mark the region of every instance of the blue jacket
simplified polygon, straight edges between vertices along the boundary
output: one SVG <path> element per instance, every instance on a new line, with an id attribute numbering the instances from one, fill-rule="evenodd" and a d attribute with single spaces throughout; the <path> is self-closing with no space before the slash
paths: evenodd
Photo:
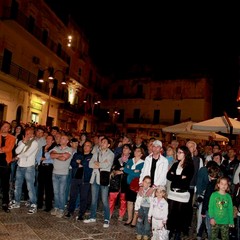
<path id="1" fill-rule="evenodd" d="M 86 154 L 80 153 L 82 152 L 78 152 L 73 155 L 70 165 L 72 166 L 72 178 L 75 178 L 76 173 L 78 168 L 79 168 L 79 164 L 75 161 L 80 160 L 81 160 L 81 165 L 83 165 L 83 182 L 88 183 L 89 183 L 92 173 L 93 168 L 89 168 L 89 163 L 91 159 L 93 154 L 92 153 Z"/>
<path id="2" fill-rule="evenodd" d="M 137 177 L 140 177 L 141 171 L 143 167 L 144 163 L 144 161 L 142 160 L 138 160 L 138 161 L 135 165 L 134 162 L 134 157 L 133 159 L 129 159 L 125 165 L 124 168 L 124 172 L 128 174 L 127 179 L 127 184 L 130 184 L 133 179 Z M 134 172 L 135 170 L 139 170 L 139 172 Z"/>

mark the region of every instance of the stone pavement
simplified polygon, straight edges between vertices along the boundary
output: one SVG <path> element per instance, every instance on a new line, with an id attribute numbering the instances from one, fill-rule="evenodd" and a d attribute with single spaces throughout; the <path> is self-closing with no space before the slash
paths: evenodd
<path id="1" fill-rule="evenodd" d="M 63 218 L 58 218 L 44 211 L 40 210 L 35 214 L 31 215 L 27 214 L 27 209 L 22 202 L 20 209 L 15 209 L 11 210 L 11 213 L 6 213 L 0 210 L 0 240 L 70 240 L 94 240 L 92 239 L 105 240 L 119 239 L 130 240 L 135 239 L 135 233 L 136 229 L 128 226 L 124 226 L 124 222 L 120 222 L 117 220 L 117 216 L 113 216 L 110 223 L 110 227 L 107 229 L 103 229 L 103 215 L 99 212 L 97 216 L 97 223 L 84 224 L 82 221 L 78 221 L 73 218 L 69 219 Z M 181 240 L 189 240 L 196 239 L 196 233 L 190 231 L 190 237 L 185 237 Z"/>

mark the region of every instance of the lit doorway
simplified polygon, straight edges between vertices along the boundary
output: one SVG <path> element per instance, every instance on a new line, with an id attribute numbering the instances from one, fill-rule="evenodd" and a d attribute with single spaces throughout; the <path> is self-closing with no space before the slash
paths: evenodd
<path id="1" fill-rule="evenodd" d="M 39 123 L 39 114 L 32 112 L 31 115 L 31 122 L 37 124 L 35 123 Z"/>

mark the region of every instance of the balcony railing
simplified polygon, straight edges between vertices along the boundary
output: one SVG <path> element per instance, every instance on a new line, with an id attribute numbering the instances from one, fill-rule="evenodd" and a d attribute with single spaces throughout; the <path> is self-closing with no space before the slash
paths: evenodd
<path id="1" fill-rule="evenodd" d="M 49 92 L 49 89 L 48 82 L 40 83 L 39 84 L 37 75 L 34 74 L 18 65 L 12 62 L 10 65 L 3 65 L 3 57 L 0 56 L 0 72 L 3 72 L 8 75 L 16 79 L 16 81 L 19 81 L 37 90 L 46 94 L 50 93 Z M 56 97 L 60 99 L 64 99 L 66 94 L 63 87 L 59 87 L 58 89 L 57 85 L 52 91 L 52 96 Z"/>
<path id="2" fill-rule="evenodd" d="M 3 15 L 1 16 L 0 17 L 2 20 L 12 20 L 16 22 L 27 31 L 31 34 L 38 40 L 59 57 L 67 63 L 69 64 L 69 61 L 70 57 L 68 56 L 66 52 L 61 49 L 59 51 L 59 45 L 50 38 L 49 37 L 45 38 L 44 37 L 43 31 L 35 25 L 31 25 L 31 28 L 29 22 L 30 22 L 28 17 L 22 12 L 18 10 L 14 11 L 13 8 L 9 7 L 5 7 L 3 11 Z"/>

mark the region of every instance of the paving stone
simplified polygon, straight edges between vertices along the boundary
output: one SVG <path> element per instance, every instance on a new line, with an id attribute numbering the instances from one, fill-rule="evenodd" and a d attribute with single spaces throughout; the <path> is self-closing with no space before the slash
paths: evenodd
<path id="1" fill-rule="evenodd" d="M 11 210 L 11 213 L 7 213 L 0 211 L 0 240 L 114 240 L 112 239 L 121 240 L 134 240 L 136 235 L 136 228 L 132 228 L 128 226 L 124 226 L 124 221 L 117 221 L 118 215 L 116 212 L 111 219 L 109 228 L 103 228 L 103 214 L 100 210 L 97 215 L 97 222 L 86 224 L 82 221 L 78 221 L 73 217 L 69 219 L 67 218 L 58 218 L 50 214 L 40 210 L 35 214 L 29 215 L 25 206 L 20 208 Z M 196 224 L 194 223 L 189 237 L 183 237 L 182 240 L 191 240 L 196 239 Z M 195 213 L 193 218 L 196 219 Z M 76 212 L 74 216 L 78 216 Z"/>

